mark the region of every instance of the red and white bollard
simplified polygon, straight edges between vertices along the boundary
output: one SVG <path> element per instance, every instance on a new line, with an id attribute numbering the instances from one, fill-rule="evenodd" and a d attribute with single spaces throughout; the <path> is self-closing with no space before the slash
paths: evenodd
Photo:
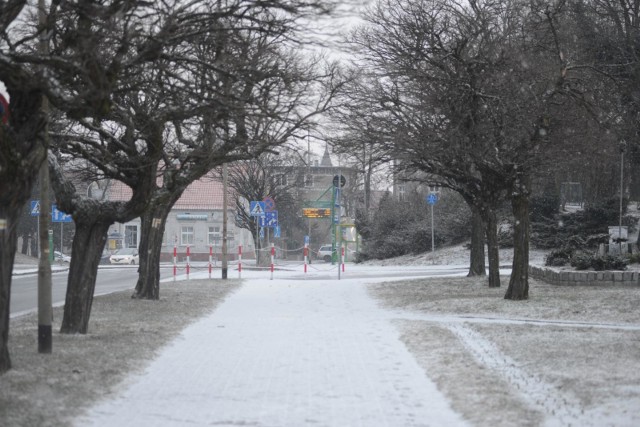
<path id="1" fill-rule="evenodd" d="M 238 270 L 239 278 L 241 278 L 242 266 L 242 245 L 239 245 L 238 248 Z"/>
<path id="2" fill-rule="evenodd" d="M 274 269 L 274 265 L 275 249 L 274 243 L 271 243 L 271 266 L 270 271 L 271 269 L 271 275 L 270 280 L 273 280 Z"/>
<path id="3" fill-rule="evenodd" d="M 173 279 L 174 283 L 176 281 L 177 269 L 177 248 L 178 247 L 174 246 L 173 255 Z"/>
<path id="4" fill-rule="evenodd" d="M 212 266 L 213 250 L 213 246 L 210 246 L 209 257 L 208 272 L 209 270 L 209 279 L 211 279 L 212 275 Z"/>
<path id="5" fill-rule="evenodd" d="M 341 248 L 341 264 L 342 272 L 346 271 L 345 270 L 345 248 L 343 245 Z"/>
<path id="6" fill-rule="evenodd" d="M 303 250 L 304 266 L 304 273 L 307 273 L 308 255 L 308 246 L 306 243 Z"/>
<path id="7" fill-rule="evenodd" d="M 190 246 L 187 246 L 186 251 L 186 270 L 187 280 L 189 280 L 190 270 Z"/>

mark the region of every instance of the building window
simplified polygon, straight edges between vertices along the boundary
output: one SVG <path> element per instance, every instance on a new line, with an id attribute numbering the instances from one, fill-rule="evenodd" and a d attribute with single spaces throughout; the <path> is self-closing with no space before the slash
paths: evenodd
<path id="1" fill-rule="evenodd" d="M 304 183 L 305 187 L 313 187 L 313 175 L 305 175 L 305 179 Z"/>
<path id="2" fill-rule="evenodd" d="M 130 248 L 138 248 L 138 229 L 137 225 L 125 225 L 125 247 Z"/>
<path id="3" fill-rule="evenodd" d="M 219 226 L 211 226 L 209 227 L 208 228 L 208 244 L 211 245 L 217 246 L 221 245 L 221 241 L 220 228 Z"/>
<path id="4" fill-rule="evenodd" d="M 398 184 L 397 189 L 398 187 L 398 200 L 400 201 L 404 201 L 405 199 L 405 195 L 406 189 L 405 184 Z"/>
<path id="5" fill-rule="evenodd" d="M 194 243 L 194 227 L 192 226 L 182 226 L 181 229 L 181 245 L 185 246 L 186 245 L 193 245 Z"/>
<path id="6" fill-rule="evenodd" d="M 287 186 L 288 181 L 287 180 L 287 176 L 285 175 L 279 175 L 275 177 L 275 184 L 279 186 Z"/>

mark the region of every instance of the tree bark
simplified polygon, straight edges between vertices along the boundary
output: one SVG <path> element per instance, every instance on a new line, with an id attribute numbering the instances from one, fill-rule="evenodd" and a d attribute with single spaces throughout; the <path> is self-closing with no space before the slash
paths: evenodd
<path id="1" fill-rule="evenodd" d="M 156 178 L 157 163 L 149 162 L 138 170 L 141 176 L 137 183 L 139 188 L 134 188 L 131 199 L 126 202 L 93 200 L 79 197 L 74 185 L 63 176 L 62 168 L 51 153 L 49 160 L 52 184 L 56 191 L 58 207 L 64 211 L 72 213 L 76 228 L 72 246 L 73 255 L 70 265 L 63 319 L 60 333 L 87 333 L 99 262 L 106 242 L 108 229 L 115 222 L 123 223 L 139 216 L 145 209 Z"/>
<path id="2" fill-rule="evenodd" d="M 41 136 L 45 126 L 46 120 L 41 111 L 42 94 L 32 88 L 17 88 L 8 81 L 4 81 L 10 94 L 10 118 L 8 126 L 0 121 L 0 375 L 11 368 L 11 363 L 8 346 L 12 272 L 17 248 L 17 228 L 24 204 L 30 199 L 32 190 L 42 163 L 46 157 L 47 150 L 46 139 Z"/>
<path id="3" fill-rule="evenodd" d="M 515 222 L 514 227 L 514 251 L 512 271 L 508 288 L 504 298 L 512 300 L 523 300 L 528 299 L 528 293 L 529 241 L 530 226 L 529 219 L 529 195 L 523 191 L 513 196 L 512 203 L 512 208 Z"/>
<path id="4" fill-rule="evenodd" d="M 64 312 L 60 333 L 77 333 L 86 334 L 88 330 L 88 324 L 90 316 L 98 268 L 103 249 L 107 239 L 108 230 L 113 221 L 88 217 L 74 218 L 76 229 L 72 247 L 72 255 L 69 271 L 69 276 L 66 295 Z"/>
<path id="5" fill-rule="evenodd" d="M 166 220 L 174 202 L 168 202 L 164 201 L 154 203 L 141 217 L 141 238 L 139 246 L 139 277 L 132 298 L 138 299 L 155 300 L 159 300 L 160 288 L 160 259 L 162 248 L 162 241 L 165 229 Z"/>
<path id="6" fill-rule="evenodd" d="M 471 238 L 470 261 L 469 273 L 468 273 L 467 277 L 486 276 L 485 257 L 485 226 L 481 215 L 478 209 L 472 208 L 472 227 Z"/>
<path id="7" fill-rule="evenodd" d="M 0 205 L 0 217 L 6 221 L 4 228 L 0 226 L 0 308 L 2 315 L 0 318 L 0 329 L 1 333 L 0 348 L 0 375 L 12 368 L 8 347 L 11 282 L 14 259 L 17 246 L 17 237 L 16 228 L 19 217 L 20 208 L 16 209 L 6 206 Z"/>
<path id="8" fill-rule="evenodd" d="M 499 258 L 499 251 L 497 219 L 495 211 L 491 209 L 487 209 L 484 216 L 485 218 L 487 244 L 489 271 L 489 277 L 488 284 L 490 288 L 500 287 Z"/>

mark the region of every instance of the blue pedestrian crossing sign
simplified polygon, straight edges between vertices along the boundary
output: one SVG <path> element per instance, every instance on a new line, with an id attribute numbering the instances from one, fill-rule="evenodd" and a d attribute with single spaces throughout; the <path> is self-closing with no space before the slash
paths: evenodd
<path id="1" fill-rule="evenodd" d="M 51 222 L 72 222 L 72 218 L 71 215 L 65 213 L 57 209 L 56 204 L 52 204 L 51 209 Z M 40 216 L 40 200 L 32 200 L 30 208 L 30 216 Z"/>
<path id="2" fill-rule="evenodd" d="M 250 216 L 263 217 L 264 217 L 265 213 L 265 202 L 263 201 L 250 201 Z"/>
<path id="3" fill-rule="evenodd" d="M 274 237 L 276 238 L 280 238 L 281 236 L 281 231 L 280 226 L 276 226 L 275 228 L 274 226 Z"/>
<path id="4" fill-rule="evenodd" d="M 259 233 L 259 235 L 260 239 L 264 239 L 265 234 L 264 232 L 264 228 L 261 227 Z"/>
<path id="5" fill-rule="evenodd" d="M 40 212 L 40 201 L 38 200 L 31 200 L 31 204 L 30 213 L 31 216 L 39 216 Z"/>

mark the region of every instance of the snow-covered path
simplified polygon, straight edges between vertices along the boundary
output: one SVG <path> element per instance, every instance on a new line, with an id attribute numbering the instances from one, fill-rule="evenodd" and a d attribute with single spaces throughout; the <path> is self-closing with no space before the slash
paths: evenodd
<path id="1" fill-rule="evenodd" d="M 390 318 L 367 294 L 362 280 L 348 279 L 339 281 L 262 280 L 249 280 L 213 313 L 189 327 L 153 361 L 143 374 L 130 378 L 117 396 L 94 407 L 86 416 L 77 420 L 77 425 L 114 426 L 167 426 L 200 425 L 235 426 L 246 425 L 283 427 L 288 426 L 463 426 L 466 422 L 451 409 L 446 399 L 436 388 L 399 339 L 397 330 L 390 324 Z"/>

